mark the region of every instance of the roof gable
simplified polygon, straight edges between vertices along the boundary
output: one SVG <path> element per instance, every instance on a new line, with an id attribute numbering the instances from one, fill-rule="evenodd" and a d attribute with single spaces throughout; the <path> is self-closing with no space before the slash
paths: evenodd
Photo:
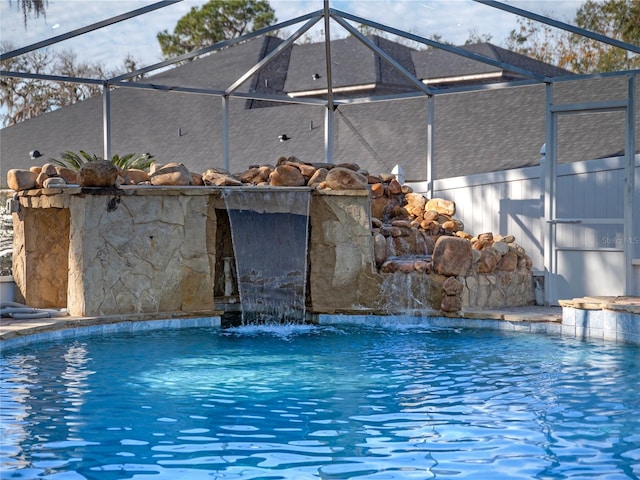
<path id="1" fill-rule="evenodd" d="M 269 53 L 277 47 L 284 40 L 275 37 L 265 36 L 252 39 L 233 46 L 224 48 L 153 76 L 147 78 L 142 82 L 172 86 L 176 85 L 188 87 L 224 90 L 234 83 L 240 77 L 252 68 Z M 258 87 L 258 75 L 254 75 L 246 84 L 241 87 L 241 91 L 249 91 Z M 288 64 L 288 50 L 280 55 Z M 277 73 L 279 69 L 271 73 L 273 77 Z M 283 71 L 282 79 L 286 74 Z"/>
<path id="2" fill-rule="evenodd" d="M 401 85 L 405 87 L 412 85 L 397 70 L 354 36 L 343 39 L 331 41 L 332 81 L 334 89 L 343 89 L 353 87 L 368 87 Z M 286 93 L 323 91 L 327 89 L 325 54 L 325 47 L 324 42 L 310 44 L 298 45 L 293 47 L 285 88 Z M 378 47 L 400 64 L 411 73 L 415 73 L 410 48 L 378 36 L 367 37 Z"/>
<path id="3" fill-rule="evenodd" d="M 522 78 L 522 76 L 494 66 L 443 50 L 434 49 L 419 51 L 413 51 L 412 56 L 416 70 L 416 76 L 422 80 L 432 81 L 427 83 L 447 82 L 447 79 L 461 79 L 466 78 L 470 80 L 479 81 L 483 78 L 507 79 Z M 571 72 L 485 42 L 460 46 L 459 48 L 507 64 L 549 77 L 570 75 Z"/>

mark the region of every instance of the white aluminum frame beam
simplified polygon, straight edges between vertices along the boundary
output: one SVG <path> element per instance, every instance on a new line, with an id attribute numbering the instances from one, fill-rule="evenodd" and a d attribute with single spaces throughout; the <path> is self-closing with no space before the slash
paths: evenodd
<path id="1" fill-rule="evenodd" d="M 162 0 L 162 1 L 119 15 L 110 18 L 54 37 L 20 48 L 1 54 L 0 55 L 0 61 L 7 60 L 38 49 L 46 47 L 51 45 L 113 24 L 162 8 L 181 2 L 183 0 Z"/>
<path id="2" fill-rule="evenodd" d="M 545 82 L 548 78 L 543 76 L 522 68 L 468 51 L 454 46 L 442 43 L 375 22 L 339 10 L 331 9 L 332 15 L 337 16 L 363 24 L 371 27 L 380 30 L 439 49 L 443 50 L 474 60 L 516 73 L 518 73 L 528 78 L 535 79 L 541 82 Z"/>
<path id="3" fill-rule="evenodd" d="M 323 0 L 323 19 L 324 23 L 325 47 L 326 76 L 327 82 L 327 95 L 325 117 L 324 145 L 325 149 L 325 163 L 333 163 L 335 131 L 335 111 L 333 86 L 331 45 L 330 22 L 330 15 L 329 0 Z"/>
<path id="4" fill-rule="evenodd" d="M 514 14 L 524 17 L 585 37 L 623 49 L 631 51 L 636 53 L 640 53 L 640 46 L 634 45 L 603 35 L 541 15 L 513 6 L 494 0 L 473 0 L 473 1 Z"/>

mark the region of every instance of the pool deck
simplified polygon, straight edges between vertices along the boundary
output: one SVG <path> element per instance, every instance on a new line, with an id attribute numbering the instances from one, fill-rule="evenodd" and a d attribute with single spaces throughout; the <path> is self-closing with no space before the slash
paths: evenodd
<path id="1" fill-rule="evenodd" d="M 469 309 L 453 314 L 445 314 L 441 312 L 432 312 L 427 315 L 401 315 L 385 316 L 369 314 L 319 314 L 314 316 L 314 322 L 321 324 L 343 324 L 376 325 L 394 323 L 409 325 L 417 324 L 439 327 L 463 327 L 526 332 L 628 342 L 640 345 L 640 297 L 586 297 L 560 301 L 560 306 L 527 306 L 493 309 Z M 105 333 L 121 331 L 138 331 L 161 328 L 186 328 L 200 326 L 221 327 L 223 311 L 208 311 L 188 314 L 174 312 L 94 317 L 73 317 L 67 316 L 37 319 L 26 319 L 0 318 L 0 347 L 9 347 L 31 343 L 61 336 L 71 336 L 89 333 Z"/>

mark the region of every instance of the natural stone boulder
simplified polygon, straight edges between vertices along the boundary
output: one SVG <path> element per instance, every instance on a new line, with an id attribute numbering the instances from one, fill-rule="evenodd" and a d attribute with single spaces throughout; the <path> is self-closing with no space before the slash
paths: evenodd
<path id="1" fill-rule="evenodd" d="M 509 243 L 509 249 L 514 252 L 518 255 L 521 256 L 526 254 L 525 248 L 515 242 L 513 243 Z"/>
<path id="2" fill-rule="evenodd" d="M 440 213 L 435 210 L 425 210 L 425 211 L 422 216 L 424 221 L 430 222 L 432 221 L 436 221 L 440 215 Z"/>
<path id="3" fill-rule="evenodd" d="M 504 254 L 496 266 L 496 270 L 503 271 L 511 272 L 516 270 L 518 266 L 518 257 L 516 253 L 512 251 L 508 251 L 505 255 Z"/>
<path id="4" fill-rule="evenodd" d="M 12 169 L 7 172 L 7 184 L 9 188 L 15 191 L 20 191 L 25 190 L 32 189 L 36 187 L 36 181 L 38 174 L 29 170 L 17 169 Z"/>
<path id="5" fill-rule="evenodd" d="M 440 198 L 435 198 L 428 200 L 425 206 L 425 211 L 434 210 L 438 212 L 438 213 L 443 214 L 450 216 L 454 215 L 456 210 L 455 203 L 452 201 Z"/>
<path id="6" fill-rule="evenodd" d="M 509 251 L 509 247 L 508 244 L 503 241 L 494 241 L 492 245 L 492 249 L 493 247 L 500 256 L 501 256 L 505 254 Z"/>
<path id="7" fill-rule="evenodd" d="M 257 184 L 265 182 L 268 182 L 272 169 L 267 166 L 261 166 L 259 167 L 253 167 L 239 174 L 235 175 L 242 183 L 253 184 Z"/>
<path id="8" fill-rule="evenodd" d="M 150 176 L 146 171 L 139 169 L 128 169 L 121 172 L 122 183 L 128 185 L 135 185 L 143 183 L 150 181 Z"/>
<path id="9" fill-rule="evenodd" d="M 482 233 L 477 236 L 477 241 L 488 243 L 490 246 L 493 242 L 494 240 L 493 236 L 493 233 L 489 232 L 485 232 L 487 233 Z"/>
<path id="10" fill-rule="evenodd" d="M 354 163 L 340 163 L 335 165 L 335 168 L 345 168 L 353 171 L 356 172 L 360 171 L 361 169 L 359 165 Z"/>
<path id="11" fill-rule="evenodd" d="M 294 161 L 295 157 L 291 157 L 285 164 L 296 167 L 301 173 L 305 179 L 305 182 L 309 181 L 309 180 L 315 173 L 317 169 L 314 166 L 305 164 L 295 160 Z"/>
<path id="12" fill-rule="evenodd" d="M 329 171 L 328 169 L 324 168 L 318 168 L 312 176 L 307 183 L 307 186 L 316 188 L 318 186 L 322 183 L 326 181 L 326 177 Z"/>
<path id="13" fill-rule="evenodd" d="M 56 166 L 55 169 L 58 176 L 64 179 L 67 184 L 78 184 L 78 172 L 68 167 Z"/>
<path id="14" fill-rule="evenodd" d="M 414 262 L 404 260 L 406 261 L 399 262 L 398 269 L 398 271 L 407 274 L 414 272 L 415 270 Z"/>
<path id="15" fill-rule="evenodd" d="M 418 216 L 423 217 L 424 211 L 427 199 L 421 194 L 413 193 L 409 193 L 405 195 L 405 200 L 408 202 L 405 208 L 409 214 L 418 217 Z"/>
<path id="16" fill-rule="evenodd" d="M 441 231 L 441 227 L 440 226 L 437 222 L 433 221 L 431 221 L 423 220 L 420 224 L 421 228 L 427 233 L 431 236 L 436 236 L 440 235 Z"/>
<path id="17" fill-rule="evenodd" d="M 496 251 L 493 247 L 488 247 L 480 251 L 474 250 L 479 252 L 480 257 L 475 266 L 476 271 L 479 273 L 491 273 L 495 270 L 500 257 Z"/>
<path id="18" fill-rule="evenodd" d="M 443 290 L 446 295 L 460 295 L 464 289 L 464 285 L 454 277 L 448 277 L 443 284 Z"/>
<path id="19" fill-rule="evenodd" d="M 60 177 L 49 177 L 44 180 L 42 187 L 45 188 L 54 188 L 63 186 L 67 185 L 64 179 Z"/>
<path id="20" fill-rule="evenodd" d="M 371 199 L 375 199 L 383 197 L 385 193 L 385 189 L 383 184 L 381 183 L 373 183 L 371 187 Z"/>
<path id="21" fill-rule="evenodd" d="M 381 273 L 394 273 L 398 271 L 399 267 L 399 262 L 396 260 L 387 260 L 389 261 L 384 262 L 380 268 Z"/>
<path id="22" fill-rule="evenodd" d="M 394 179 L 389 182 L 388 187 L 388 193 L 391 195 L 398 195 L 402 193 L 402 187 L 400 183 L 395 179 Z"/>
<path id="23" fill-rule="evenodd" d="M 304 186 L 306 182 L 302 174 L 299 169 L 291 165 L 284 164 L 276 167 L 269 176 L 269 184 L 272 186 L 289 186 L 293 187 L 300 186 Z"/>
<path id="24" fill-rule="evenodd" d="M 44 184 L 44 181 L 50 178 L 45 171 L 41 171 L 38 175 L 36 179 L 36 186 L 39 188 L 43 188 Z"/>
<path id="25" fill-rule="evenodd" d="M 375 262 L 377 267 L 380 267 L 387 259 L 387 249 L 386 238 L 382 234 L 378 233 L 373 235 L 374 255 Z"/>
<path id="26" fill-rule="evenodd" d="M 454 219 L 444 221 L 441 225 L 444 230 L 450 232 L 456 232 L 464 230 L 464 225 L 460 220 Z"/>
<path id="27" fill-rule="evenodd" d="M 442 299 L 441 305 L 440 307 L 443 312 L 451 313 L 460 311 L 462 308 L 462 300 L 460 296 L 454 295 L 445 295 Z"/>
<path id="28" fill-rule="evenodd" d="M 498 242 L 499 241 L 509 244 L 509 243 L 513 243 L 515 241 L 515 237 L 512 235 L 495 235 L 494 237 L 494 241 Z"/>
<path id="29" fill-rule="evenodd" d="M 430 274 L 431 272 L 431 262 L 424 260 L 416 260 L 414 263 L 414 270 L 420 273 Z"/>
<path id="30" fill-rule="evenodd" d="M 187 186 L 191 184 L 191 174 L 187 167 L 180 163 L 171 162 L 159 168 L 153 173 L 150 176 L 151 185 L 178 186 Z"/>
<path id="31" fill-rule="evenodd" d="M 79 185 L 82 187 L 115 187 L 118 174 L 118 168 L 111 162 L 107 160 L 96 160 L 85 163 L 80 169 L 79 174 Z"/>
<path id="32" fill-rule="evenodd" d="M 529 256 L 525 254 L 518 259 L 518 270 L 521 272 L 527 273 L 531 271 L 533 262 Z"/>
<path id="33" fill-rule="evenodd" d="M 201 174 L 194 172 L 190 172 L 191 178 L 191 185 L 194 186 L 204 186 L 204 182 Z"/>
<path id="34" fill-rule="evenodd" d="M 391 225 L 394 227 L 399 227 L 407 230 L 412 228 L 412 226 L 410 221 L 406 219 L 396 219 L 391 221 Z M 408 235 L 408 232 L 406 232 L 405 235 Z"/>
<path id="35" fill-rule="evenodd" d="M 472 263 L 472 250 L 470 242 L 464 239 L 453 236 L 440 236 L 436 242 L 433 254 L 433 269 L 436 273 L 448 276 L 453 276 L 464 275 L 470 267 Z"/>
<path id="36" fill-rule="evenodd" d="M 364 190 L 367 188 L 368 182 L 367 178 L 363 175 L 351 169 L 342 167 L 335 167 L 328 172 L 325 183 L 327 187 L 333 190 Z"/>
<path id="37" fill-rule="evenodd" d="M 54 164 L 48 163 L 47 163 L 42 166 L 41 172 L 44 172 L 47 176 L 48 177 L 53 177 L 58 176 L 58 173 L 56 168 Z"/>
<path id="38" fill-rule="evenodd" d="M 214 169 L 208 169 L 202 174 L 202 178 L 205 185 L 218 186 L 241 186 L 244 184 L 240 181 L 227 173 Z"/>

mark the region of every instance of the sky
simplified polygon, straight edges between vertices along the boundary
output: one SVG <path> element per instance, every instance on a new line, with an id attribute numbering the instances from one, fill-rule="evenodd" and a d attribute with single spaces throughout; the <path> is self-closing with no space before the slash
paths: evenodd
<path id="1" fill-rule="evenodd" d="M 470 34 L 490 35 L 493 43 L 503 45 L 510 31 L 517 27 L 516 16 L 469 0 L 330 0 L 330 7 L 424 37 L 440 36 L 443 40 L 456 44 L 463 44 Z M 60 43 L 58 48 L 76 51 L 79 60 L 99 63 L 113 69 L 120 67 L 125 57 L 132 56 L 140 66 L 153 64 L 162 60 L 156 34 L 164 30 L 172 31 L 178 20 L 192 8 L 202 5 L 207 0 L 183 0 L 178 3 Z M 32 44 L 156 2 L 136 0 L 49 0 L 45 16 L 28 19 L 26 27 L 17 0 L 0 0 L 0 42 L 9 42 L 16 48 Z M 507 0 L 506 3 L 570 23 L 584 0 Z M 323 8 L 323 0 L 269 0 L 279 22 L 291 19 Z M 333 36 L 347 36 L 342 28 L 333 22 L 330 27 Z M 320 26 L 310 33 L 318 41 L 321 37 Z M 297 26 L 287 29 L 291 34 Z"/>

